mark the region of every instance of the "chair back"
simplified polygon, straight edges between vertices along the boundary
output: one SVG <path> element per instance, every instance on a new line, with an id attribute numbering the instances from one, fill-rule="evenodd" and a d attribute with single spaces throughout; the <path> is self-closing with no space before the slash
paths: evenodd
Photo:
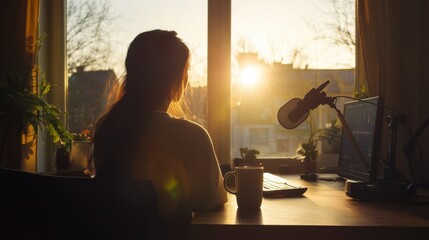
<path id="1" fill-rule="evenodd" d="M 37 174 L 14 170 L 0 168 L 0 239 L 119 239 L 160 239 L 160 219 L 156 191 L 151 182 L 146 180 L 131 180 L 115 182 L 83 177 L 67 177 Z"/>

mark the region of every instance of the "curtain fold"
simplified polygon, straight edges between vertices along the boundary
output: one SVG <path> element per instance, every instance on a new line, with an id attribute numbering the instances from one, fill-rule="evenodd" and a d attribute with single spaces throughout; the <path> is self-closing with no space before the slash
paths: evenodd
<path id="1" fill-rule="evenodd" d="M 363 64 L 363 68 L 361 68 L 363 78 L 360 79 L 360 83 L 368 87 L 370 96 L 380 95 L 380 85 L 383 81 L 379 79 L 383 77 L 381 69 L 385 68 L 386 64 L 386 54 L 384 50 L 384 45 L 387 36 L 386 29 L 387 22 L 386 17 L 386 2 L 376 0 L 374 1 L 362 0 L 357 3 L 358 11 L 358 26 L 360 47 L 362 51 Z"/>
<path id="2" fill-rule="evenodd" d="M 361 69 L 358 69 L 360 78 L 359 82 L 367 85 L 370 96 L 382 96 L 385 100 L 385 106 L 395 109 L 400 113 L 405 115 L 411 130 L 411 134 L 406 125 L 398 125 L 398 133 L 396 157 L 398 170 L 405 175 L 409 174 L 408 162 L 402 151 L 402 146 L 410 139 L 412 134 L 429 116 L 429 1 L 423 0 L 411 0 L 407 1 L 395 0 L 357 0 L 359 44 L 360 54 L 357 59 L 363 63 Z M 414 167 L 417 183 L 429 183 L 429 129 L 426 129 L 418 139 L 421 144 L 423 159 L 421 159 L 417 149 L 416 158 L 411 160 Z M 387 160 L 386 152 L 390 146 L 387 123 L 385 118 L 383 133 L 382 150 L 382 156 Z M 385 115 L 398 113 L 385 108 Z"/>
<path id="3" fill-rule="evenodd" d="M 37 53 L 39 5 L 39 0 L 16 0 L 12 1 L 5 1 L 1 3 L 0 30 L 0 73 L 2 77 L 9 72 L 14 71 L 23 72 L 26 77 L 32 86 L 36 86 L 37 80 L 37 70 L 35 66 Z M 19 132 L 19 125 L 6 116 L 0 114 L 0 166 L 11 168 L 20 169 L 22 165 L 22 151 L 21 144 L 22 136 Z M 31 90 L 36 93 L 37 89 L 35 87 Z M 5 80 L 1 77 L 0 82 Z M 1 84 L 6 84 L 3 82 Z"/>
<path id="4" fill-rule="evenodd" d="M 13 1 L 6 1 L 2 3 L 0 24 L 1 26 L 0 36 L 1 55 L 1 64 L 0 68 L 2 72 L 19 69 L 22 70 L 26 70 L 30 69 L 34 66 L 37 49 L 35 44 L 38 38 L 38 33 L 37 28 L 38 24 L 39 4 L 39 0 L 15 0 Z"/>

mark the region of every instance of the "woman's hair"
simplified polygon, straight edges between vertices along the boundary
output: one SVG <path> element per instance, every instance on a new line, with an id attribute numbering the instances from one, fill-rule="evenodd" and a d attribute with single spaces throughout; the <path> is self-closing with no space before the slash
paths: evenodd
<path id="1" fill-rule="evenodd" d="M 105 115 L 118 105 L 127 105 L 130 111 L 135 111 L 136 106 L 142 112 L 152 111 L 166 102 L 179 102 L 180 96 L 175 96 L 183 91 L 187 83 L 187 72 L 189 65 L 190 52 L 188 48 L 174 31 L 152 30 L 153 31 L 144 32 L 136 36 L 129 46 L 125 62 L 126 74 L 124 78 L 117 82 L 116 86 L 112 89 L 110 102 L 113 102 Z M 176 113 L 181 114 L 181 110 L 177 111 L 187 104 L 180 103 L 172 104 L 171 109 L 176 109 Z M 183 114 L 186 114 L 184 110 Z"/>
<path id="2" fill-rule="evenodd" d="M 127 71 L 125 80 L 123 84 L 124 97 L 128 95 L 134 97 L 142 97 L 150 103 L 155 105 L 161 101 L 174 97 L 175 91 L 182 87 L 183 81 L 188 80 L 182 78 L 187 77 L 186 73 L 189 59 L 189 49 L 177 36 L 177 32 L 171 31 L 154 30 L 139 34 L 131 43 L 128 50 L 125 65 Z"/>
<path id="3" fill-rule="evenodd" d="M 187 74 L 190 56 L 189 49 L 177 35 L 175 31 L 154 30 L 152 31 L 144 32 L 136 36 L 129 46 L 125 62 L 126 72 L 124 79 L 120 82 L 120 86 L 114 94 L 116 100 L 107 111 L 97 122 L 95 129 L 95 133 L 94 140 L 97 148 L 97 139 L 101 139 L 106 137 L 117 138 L 126 138 L 131 141 L 139 136 L 132 136 L 144 128 L 145 120 L 151 112 L 162 109 L 162 107 L 169 106 L 171 102 L 176 102 L 180 100 L 187 83 Z"/>

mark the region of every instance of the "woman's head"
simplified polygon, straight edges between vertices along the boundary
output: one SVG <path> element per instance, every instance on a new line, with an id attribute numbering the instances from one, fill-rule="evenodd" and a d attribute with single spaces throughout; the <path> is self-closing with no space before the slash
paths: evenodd
<path id="1" fill-rule="evenodd" d="M 126 76 L 120 84 L 120 89 L 116 88 L 111 96 L 115 101 L 104 115 L 97 121 L 94 140 L 94 157 L 96 165 L 100 166 L 100 161 L 105 161 L 113 166 L 116 162 L 127 161 L 120 158 L 129 153 L 126 149 L 131 149 L 139 144 L 140 139 L 147 126 L 145 120 L 150 119 L 145 115 L 149 112 L 159 110 L 163 111 L 170 107 L 170 103 L 180 100 L 182 94 L 188 82 L 187 73 L 189 62 L 189 49 L 177 36 L 176 32 L 170 31 L 154 30 L 139 34 L 130 44 L 125 62 Z M 118 142 L 108 139 L 122 139 Z M 116 145 L 112 148 L 109 144 Z"/>
<path id="2" fill-rule="evenodd" d="M 157 105 L 179 100 L 187 83 L 187 73 L 189 62 L 190 53 L 188 48 L 181 39 L 177 37 L 177 33 L 173 31 L 154 30 L 139 34 L 131 43 L 129 47 L 125 63 L 127 74 L 123 87 L 123 97 L 141 100 L 147 104 L 147 107 L 158 107 Z"/>

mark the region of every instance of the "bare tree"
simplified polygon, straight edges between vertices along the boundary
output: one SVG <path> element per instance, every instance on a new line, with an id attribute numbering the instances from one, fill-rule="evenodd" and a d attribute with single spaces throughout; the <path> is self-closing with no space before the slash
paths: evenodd
<path id="1" fill-rule="evenodd" d="M 356 24 L 355 13 L 355 4 L 356 0 L 326 0 L 329 2 L 324 6 L 330 6 L 326 9 L 322 10 L 324 18 L 326 28 L 321 30 L 320 29 L 316 31 L 318 36 L 315 38 L 328 40 L 328 41 L 336 46 L 340 46 L 348 48 L 351 53 L 355 54 L 355 28 Z"/>
<path id="2" fill-rule="evenodd" d="M 351 52 L 355 53 L 355 21 L 356 23 L 355 14 L 355 0 L 331 0 L 332 4 L 332 12 L 334 15 L 334 21 L 329 25 L 332 30 L 338 34 L 334 34 L 332 39 L 334 43 L 348 47 Z"/>
<path id="3" fill-rule="evenodd" d="M 67 0 L 67 35 L 66 42 L 67 46 L 68 72 L 70 73 L 75 71 L 76 67 L 83 66 L 92 69 L 100 69 L 107 64 L 106 62 L 111 52 L 110 32 L 108 27 L 112 20 L 113 19 L 110 12 L 110 6 L 108 1 L 99 1 L 93 0 L 89 1 L 83 0 Z"/>

